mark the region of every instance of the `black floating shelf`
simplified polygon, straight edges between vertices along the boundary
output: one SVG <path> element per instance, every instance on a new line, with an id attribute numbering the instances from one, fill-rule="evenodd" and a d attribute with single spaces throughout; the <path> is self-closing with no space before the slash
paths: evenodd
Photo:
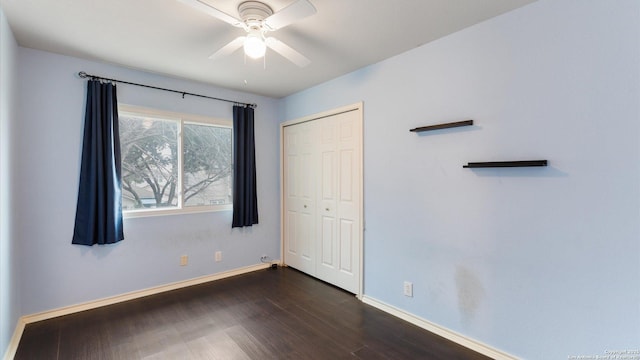
<path id="1" fill-rule="evenodd" d="M 524 161 L 505 161 L 483 162 L 470 162 L 466 165 L 463 165 L 463 168 L 493 168 L 516 167 L 540 167 L 547 166 L 548 163 L 547 160 L 526 160 Z"/>
<path id="2" fill-rule="evenodd" d="M 473 120 L 466 120 L 464 121 L 454 122 L 427 126 L 414 128 L 415 129 L 410 129 L 410 132 L 419 132 L 435 130 L 458 127 L 467 126 L 473 125 Z"/>

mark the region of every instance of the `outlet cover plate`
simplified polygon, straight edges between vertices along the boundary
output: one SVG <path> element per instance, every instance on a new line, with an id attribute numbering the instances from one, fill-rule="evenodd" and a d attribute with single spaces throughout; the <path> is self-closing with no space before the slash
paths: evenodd
<path id="1" fill-rule="evenodd" d="M 406 281 L 404 283 L 403 290 L 403 294 L 408 297 L 413 297 L 413 286 L 412 282 Z"/>

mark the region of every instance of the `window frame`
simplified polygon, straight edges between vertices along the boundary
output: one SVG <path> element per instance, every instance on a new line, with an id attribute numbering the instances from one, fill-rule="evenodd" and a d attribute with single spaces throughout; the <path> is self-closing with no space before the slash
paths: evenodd
<path id="1" fill-rule="evenodd" d="M 184 206 L 184 191 L 183 187 L 184 171 L 184 151 L 183 144 L 184 124 L 188 124 L 216 126 L 230 129 L 232 132 L 233 126 L 233 120 L 217 118 L 193 114 L 168 111 L 125 104 L 118 104 L 118 116 L 126 115 L 136 117 L 142 116 L 161 120 L 176 121 L 178 124 L 178 131 L 177 144 L 179 156 L 177 160 L 179 171 L 179 175 L 177 183 L 178 193 L 178 206 L 169 208 L 150 208 L 127 210 L 122 210 L 123 218 L 131 218 L 189 214 L 210 212 L 229 211 L 233 210 L 233 204 L 188 206 Z M 233 184 L 233 170 L 230 175 L 231 177 L 231 188 Z M 233 152 L 233 135 L 231 141 L 231 152 Z M 233 156 L 230 164 L 233 168 Z"/>

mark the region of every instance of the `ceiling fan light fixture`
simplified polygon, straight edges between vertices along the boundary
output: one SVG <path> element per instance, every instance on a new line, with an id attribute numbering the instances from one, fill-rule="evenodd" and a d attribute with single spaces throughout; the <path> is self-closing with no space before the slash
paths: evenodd
<path id="1" fill-rule="evenodd" d="M 245 54 L 250 57 L 254 59 L 258 59 L 264 56 L 266 52 L 266 45 L 264 41 L 260 35 L 253 33 L 248 34 L 243 45 Z"/>
<path id="2" fill-rule="evenodd" d="M 231 25 L 246 30 L 246 36 L 238 36 L 208 57 L 213 60 L 230 55 L 240 48 L 244 47 L 245 61 L 247 56 L 254 59 L 259 59 L 265 57 L 267 47 L 300 67 L 309 66 L 310 60 L 286 44 L 271 36 L 267 37 L 267 33 L 283 28 L 301 19 L 316 13 L 316 9 L 309 0 L 287 0 L 293 2 L 276 12 L 267 4 L 259 0 L 233 0 L 240 2 L 237 8 L 239 18 L 228 14 L 205 2 L 209 0 L 178 0 Z"/>

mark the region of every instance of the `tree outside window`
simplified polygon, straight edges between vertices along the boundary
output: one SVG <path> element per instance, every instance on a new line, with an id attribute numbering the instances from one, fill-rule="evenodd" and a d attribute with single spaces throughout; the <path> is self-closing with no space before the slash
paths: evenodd
<path id="1" fill-rule="evenodd" d="M 172 210 L 179 210 L 187 208 L 205 210 L 229 208 L 232 202 L 231 186 L 232 162 L 232 132 L 229 121 L 227 125 L 196 121 L 186 117 L 173 118 L 153 116 L 143 113 L 127 111 L 121 111 L 119 117 L 122 160 L 122 180 L 123 212 L 133 212 L 156 211 L 157 209 Z"/>

